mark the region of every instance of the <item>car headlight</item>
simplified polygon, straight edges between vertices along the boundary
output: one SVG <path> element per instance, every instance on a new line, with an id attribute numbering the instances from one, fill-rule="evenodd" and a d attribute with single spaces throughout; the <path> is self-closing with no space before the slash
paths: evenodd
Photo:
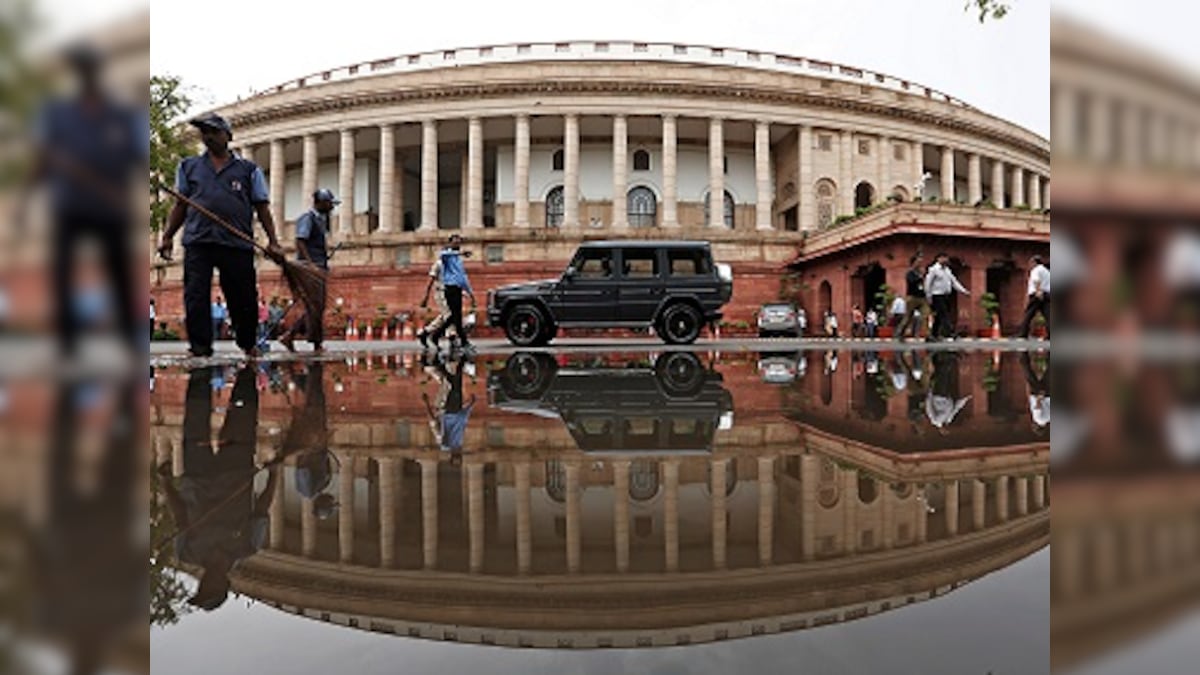
<path id="1" fill-rule="evenodd" d="M 718 426 L 718 430 L 729 430 L 733 428 L 734 419 L 734 415 L 731 410 L 720 415 Z"/>

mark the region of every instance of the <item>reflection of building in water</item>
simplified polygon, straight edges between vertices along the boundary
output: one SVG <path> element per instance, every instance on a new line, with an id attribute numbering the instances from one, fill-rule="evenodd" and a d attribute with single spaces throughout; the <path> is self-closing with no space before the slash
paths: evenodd
<path id="1" fill-rule="evenodd" d="M 469 434 L 460 466 L 438 450 L 421 416 L 339 408 L 334 395 L 329 419 L 341 470 L 334 480 L 341 507 L 337 518 L 319 521 L 296 491 L 290 465 L 271 510 L 269 550 L 245 561 L 234 576 L 237 591 L 306 616 L 375 631 L 458 641 L 556 647 L 673 645 L 805 628 L 859 618 L 936 596 L 1018 560 L 1049 542 L 1046 453 L 937 453 L 913 463 L 903 458 L 880 461 L 875 450 L 849 441 L 831 452 L 829 435 L 761 411 L 755 422 L 719 431 L 710 454 L 597 456 L 580 449 L 561 421 L 488 409 L 479 412 L 479 434 Z M 160 382 L 156 448 L 162 457 L 178 452 L 178 400 L 164 398 L 170 382 Z M 334 374 L 345 383 L 360 376 L 343 372 Z"/>

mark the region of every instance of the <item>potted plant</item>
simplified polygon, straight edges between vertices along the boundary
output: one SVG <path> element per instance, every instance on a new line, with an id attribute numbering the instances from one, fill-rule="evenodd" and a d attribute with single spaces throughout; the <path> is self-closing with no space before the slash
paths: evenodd
<path id="1" fill-rule="evenodd" d="M 991 292 L 986 292 L 981 295 L 979 302 L 981 308 L 985 319 L 985 323 L 984 327 L 979 329 L 978 333 L 978 337 L 990 337 L 992 334 L 992 325 L 999 312 L 1000 304 L 995 294 Z"/>

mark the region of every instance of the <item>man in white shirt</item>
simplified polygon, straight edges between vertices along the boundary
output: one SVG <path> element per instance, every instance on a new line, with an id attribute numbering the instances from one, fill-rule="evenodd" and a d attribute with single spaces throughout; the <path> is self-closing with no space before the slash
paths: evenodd
<path id="1" fill-rule="evenodd" d="M 1032 321 L 1036 315 L 1040 313 L 1046 322 L 1046 337 L 1050 336 L 1050 272 L 1040 255 L 1035 255 L 1030 259 L 1031 267 L 1029 274 L 1027 289 L 1027 302 L 1019 336 L 1024 339 L 1028 338 Z"/>
<path id="2" fill-rule="evenodd" d="M 943 337 L 952 338 L 955 330 L 950 314 L 950 307 L 949 302 L 952 292 L 957 291 L 969 296 L 970 292 L 962 285 L 953 273 L 948 265 L 949 257 L 945 252 L 941 252 L 936 256 L 934 264 L 930 266 L 925 278 L 925 292 L 931 303 L 934 317 L 934 321 L 929 341 L 935 341 Z"/>

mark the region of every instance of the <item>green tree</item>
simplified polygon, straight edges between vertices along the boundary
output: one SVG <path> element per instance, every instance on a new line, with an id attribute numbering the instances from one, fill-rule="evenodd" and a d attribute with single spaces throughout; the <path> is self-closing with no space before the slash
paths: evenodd
<path id="1" fill-rule="evenodd" d="M 150 513 L 151 550 L 149 560 L 150 602 L 150 625 L 167 626 L 175 623 L 191 609 L 186 603 L 188 591 L 178 573 L 172 566 L 175 523 L 161 496 L 161 481 L 170 479 L 162 476 L 151 466 Z"/>
<path id="2" fill-rule="evenodd" d="M 192 102 L 179 78 L 174 76 L 152 76 L 150 94 L 150 153 L 151 229 L 156 232 L 161 231 L 165 225 L 171 202 L 155 187 L 158 183 L 173 184 L 176 167 L 182 159 L 191 153 L 192 143 L 187 136 L 187 128 L 179 123 L 179 119 L 191 107 Z"/>
<path id="3" fill-rule="evenodd" d="M 10 151 L 21 146 L 28 135 L 32 115 L 46 93 L 45 76 L 28 60 L 27 46 L 40 24 L 32 2 L 28 0 L 12 0 L 0 5 L 0 147 L 11 152 L 0 152 L 0 186 L 10 186 L 21 181 L 30 169 L 29 155 Z"/>
<path id="4" fill-rule="evenodd" d="M 978 12 L 978 19 L 981 24 L 986 22 L 990 18 L 994 20 L 999 20 L 1004 18 L 1011 8 L 1009 3 L 996 0 L 966 0 L 964 7 L 964 12 L 973 11 Z"/>

